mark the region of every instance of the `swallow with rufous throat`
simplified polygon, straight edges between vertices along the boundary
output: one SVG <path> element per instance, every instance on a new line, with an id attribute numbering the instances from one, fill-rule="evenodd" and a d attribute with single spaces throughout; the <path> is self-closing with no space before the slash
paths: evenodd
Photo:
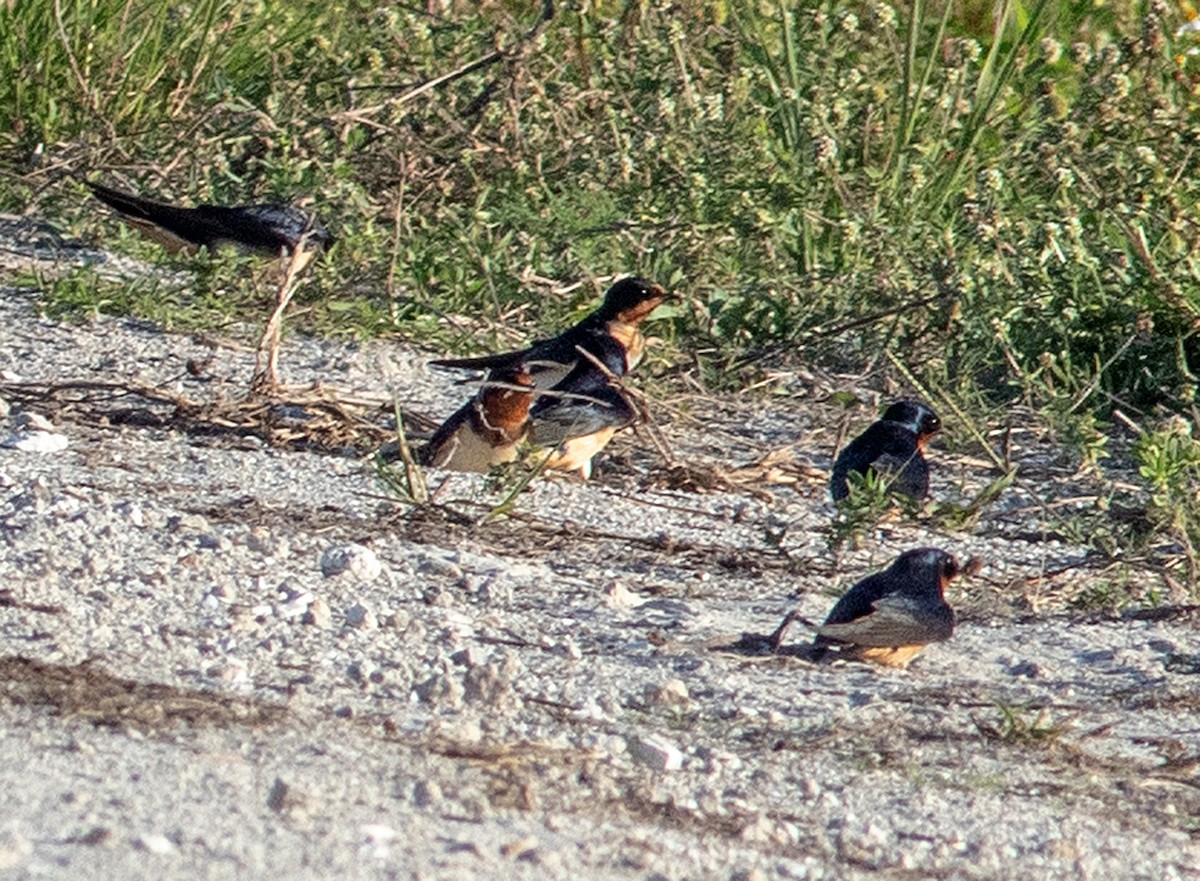
<path id="1" fill-rule="evenodd" d="M 618 429 L 633 422 L 637 416 L 616 383 L 635 368 L 642 357 L 646 343 L 639 326 L 667 297 L 666 291 L 660 286 L 639 278 L 624 278 L 611 285 L 600 307 L 564 333 L 521 350 L 470 358 L 432 360 L 431 365 L 456 369 L 488 370 L 488 382 L 507 370 L 522 368 L 531 379 L 535 390 L 530 413 L 530 436 L 537 444 L 557 447 L 545 466 L 555 470 L 576 471 L 585 477 L 590 475 L 592 457 L 606 445 Z"/>
<path id="2" fill-rule="evenodd" d="M 859 581 L 838 600 L 823 623 L 815 628 L 817 635 L 809 649 L 808 658 L 813 661 L 854 660 L 903 669 L 930 643 L 950 639 L 955 625 L 955 614 L 945 599 L 945 589 L 954 578 L 978 572 L 982 564 L 978 558 L 972 558 L 961 566 L 953 555 L 935 548 L 919 548 L 902 553 L 887 569 Z M 770 639 L 773 650 L 778 652 L 788 627 L 798 617 L 791 612 Z"/>
<path id="3" fill-rule="evenodd" d="M 928 440 L 941 429 L 941 420 L 931 408 L 919 401 L 903 400 L 890 405 L 880 420 L 876 421 L 842 450 L 835 462 L 830 482 L 830 492 L 835 502 L 849 496 L 848 475 L 853 472 L 865 475 L 871 471 L 885 477 L 891 490 L 916 499 L 923 499 L 929 493 L 929 468 L 922 452 Z"/>
<path id="4" fill-rule="evenodd" d="M 301 243 L 306 260 L 333 241 L 333 235 L 310 215 L 292 206 L 272 203 L 228 207 L 204 204 L 188 208 L 143 198 L 94 183 L 85 182 L 95 197 L 116 211 L 124 221 L 164 247 L 171 253 L 195 254 L 202 246 L 213 252 L 223 247 L 235 247 L 241 251 L 270 257 L 290 256 Z"/>
<path id="5" fill-rule="evenodd" d="M 494 466 L 514 461 L 518 458 L 520 445 L 528 433 L 533 381 L 522 368 L 494 370 L 475 396 L 447 419 L 420 450 L 418 457 L 420 464 L 450 470 L 479 473 L 486 473 Z M 385 450 L 384 459 L 393 458 Z"/>

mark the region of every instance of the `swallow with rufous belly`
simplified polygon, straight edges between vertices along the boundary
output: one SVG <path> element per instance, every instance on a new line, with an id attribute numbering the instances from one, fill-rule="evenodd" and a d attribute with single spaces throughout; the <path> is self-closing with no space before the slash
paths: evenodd
<path id="1" fill-rule="evenodd" d="M 961 565 L 953 555 L 935 548 L 919 548 L 902 553 L 886 570 L 869 576 L 855 584 L 834 606 L 823 623 L 815 628 L 817 635 L 804 654 L 810 661 L 825 662 L 839 659 L 863 661 L 883 666 L 904 669 L 930 643 L 949 639 L 954 632 L 955 614 L 945 599 L 945 588 L 956 577 L 976 574 L 983 565 L 979 558 L 971 558 Z M 800 617 L 794 611 L 787 616 L 769 640 L 772 650 L 779 654 L 788 627 Z"/>
<path id="2" fill-rule="evenodd" d="M 486 383 L 503 379 L 504 371 L 523 370 L 531 380 L 533 400 L 529 411 L 530 439 L 536 444 L 556 448 L 545 467 L 590 476 L 592 457 L 599 452 L 619 429 L 634 422 L 637 415 L 619 386 L 621 379 L 634 369 L 644 354 L 645 340 L 639 325 L 668 297 L 664 288 L 640 278 L 624 278 L 610 286 L 600 307 L 563 333 L 522 350 L 470 358 L 432 360 L 431 365 L 455 369 L 488 370 Z"/>
<path id="3" fill-rule="evenodd" d="M 836 459 L 830 481 L 830 493 L 835 502 L 849 496 L 848 476 L 852 473 L 865 475 L 869 472 L 884 476 L 890 490 L 918 499 L 926 497 L 929 491 L 929 468 L 923 454 L 927 441 L 941 429 L 941 420 L 931 408 L 919 401 L 903 400 L 890 405 L 880 420 L 876 421 L 844 448 Z"/>

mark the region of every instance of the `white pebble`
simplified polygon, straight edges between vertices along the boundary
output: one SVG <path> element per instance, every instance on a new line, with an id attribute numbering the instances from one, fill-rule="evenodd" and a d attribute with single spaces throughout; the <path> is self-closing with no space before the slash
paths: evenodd
<path id="1" fill-rule="evenodd" d="M 49 453 L 59 452 L 66 449 L 69 443 L 66 435 L 43 431 L 35 431 L 12 435 L 0 444 L 1 446 L 26 452 Z"/>
<path id="2" fill-rule="evenodd" d="M 622 584 L 614 582 L 605 591 L 605 602 L 609 607 L 626 609 L 637 607 L 646 601 L 632 592 Z"/>
<path id="3" fill-rule="evenodd" d="M 660 735 L 651 734 L 646 736 L 632 736 L 627 739 L 627 749 L 634 761 L 651 769 L 660 771 L 679 770 L 683 763 L 683 755 L 680 750 Z"/>
<path id="4" fill-rule="evenodd" d="M 175 846 L 166 836 L 154 833 L 144 833 L 138 837 L 135 843 L 141 849 L 154 854 L 163 855 L 172 854 L 175 850 Z"/>
<path id="5" fill-rule="evenodd" d="M 0 831 L 0 869 L 10 869 L 20 865 L 34 850 L 30 841 L 12 829 Z"/>
<path id="6" fill-rule="evenodd" d="M 382 573 L 382 565 L 373 551 L 362 545 L 352 543 L 328 548 L 323 554 L 320 561 L 321 572 L 326 577 L 333 577 L 347 572 L 359 581 L 371 581 Z"/>

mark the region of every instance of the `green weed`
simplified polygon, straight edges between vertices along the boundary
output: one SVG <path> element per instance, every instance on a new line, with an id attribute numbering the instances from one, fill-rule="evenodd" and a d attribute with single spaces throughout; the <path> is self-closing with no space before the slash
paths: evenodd
<path id="1" fill-rule="evenodd" d="M 994 722 L 972 717 L 975 726 L 985 737 L 1010 744 L 1045 747 L 1055 743 L 1070 729 L 1071 722 L 1054 723 L 1046 707 L 1035 709 L 1028 706 L 1012 705 L 997 701 L 996 706 L 999 718 Z"/>

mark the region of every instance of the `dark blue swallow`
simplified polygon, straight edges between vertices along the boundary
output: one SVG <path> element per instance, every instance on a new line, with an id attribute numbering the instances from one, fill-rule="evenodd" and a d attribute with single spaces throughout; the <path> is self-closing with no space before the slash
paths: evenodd
<path id="1" fill-rule="evenodd" d="M 272 203 L 232 207 L 208 205 L 186 208 L 142 198 L 97 184 L 87 183 L 94 196 L 118 212 L 125 221 L 173 253 L 194 253 L 202 246 L 212 251 L 232 245 L 244 252 L 274 257 L 292 254 L 298 244 L 304 240 L 304 253 L 315 252 L 333 243 L 333 236 L 311 216 L 291 206 Z"/>
<path id="2" fill-rule="evenodd" d="M 830 482 L 830 492 L 836 502 L 849 496 L 848 475 L 853 472 L 865 475 L 872 471 L 885 478 L 891 490 L 918 499 L 929 495 L 929 468 L 922 452 L 928 440 L 941 429 L 941 421 L 935 412 L 923 403 L 910 400 L 902 400 L 890 406 L 881 419 L 871 425 L 842 450 L 835 463 Z"/>
<path id="3" fill-rule="evenodd" d="M 885 571 L 871 575 L 855 584 L 834 606 L 823 624 L 819 626 L 812 647 L 814 661 L 842 658 L 865 661 L 885 666 L 903 668 L 930 643 L 950 639 L 955 625 L 955 614 L 944 598 L 945 587 L 957 576 L 977 571 L 979 562 L 971 559 L 965 568 L 949 553 L 933 548 L 922 548 L 904 552 Z M 778 633 L 776 643 L 782 640 L 782 633 Z"/>

